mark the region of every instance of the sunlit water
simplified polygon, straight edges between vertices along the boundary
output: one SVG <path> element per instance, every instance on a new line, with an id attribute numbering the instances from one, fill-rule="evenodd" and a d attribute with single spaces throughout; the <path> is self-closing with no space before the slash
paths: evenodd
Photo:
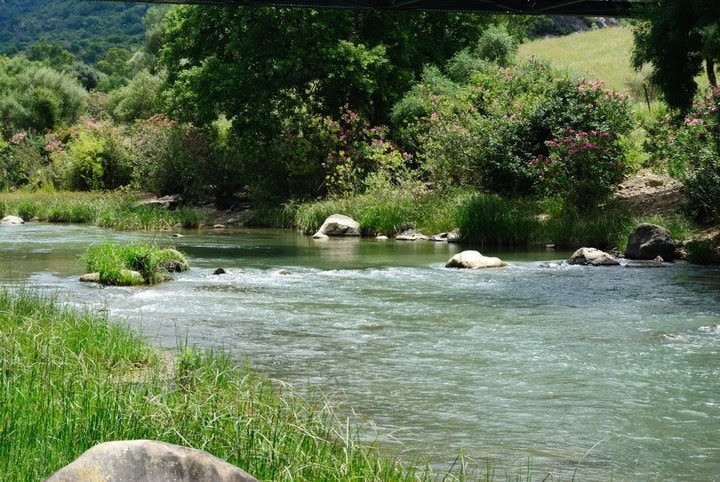
<path id="1" fill-rule="evenodd" d="M 103 311 L 142 330 L 154 344 L 171 349 L 183 345 L 225 348 L 240 360 L 247 359 L 263 373 L 301 387 L 314 386 L 355 410 L 358 421 L 371 420 L 362 437 L 382 440 L 392 453 L 425 454 L 438 471 L 447 470 L 461 451 L 469 459 L 494 464 L 500 479 L 531 466 L 534 481 L 552 473 L 555 480 L 719 480 L 720 468 L 720 270 L 679 263 L 653 269 L 556 266 L 566 253 L 485 253 L 502 257 L 511 264 L 502 270 L 466 271 L 443 268 L 445 262 L 459 247 L 439 244 L 365 240 L 315 241 L 295 233 L 271 231 L 187 232 L 179 239 L 166 234 L 119 233 L 83 226 L 30 224 L 0 227 L 0 279 L 6 284 L 23 283 L 58 292 L 61 300 Z M 151 287 L 119 288 L 77 282 L 84 269 L 78 258 L 90 243 L 106 240 L 153 240 L 162 245 L 175 245 L 188 255 L 193 269 L 168 283 Z M 221 266 L 228 274 L 212 275 Z"/>

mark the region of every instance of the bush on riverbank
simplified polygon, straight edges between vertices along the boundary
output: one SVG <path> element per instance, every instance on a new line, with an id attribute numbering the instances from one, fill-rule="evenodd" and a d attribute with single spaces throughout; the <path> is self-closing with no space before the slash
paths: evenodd
<path id="1" fill-rule="evenodd" d="M 140 244 L 136 243 L 122 244 L 106 242 L 90 246 L 83 257 L 87 272 L 99 274 L 99 281 L 104 284 L 125 286 L 143 284 L 155 284 L 171 279 L 171 273 L 189 270 L 189 265 L 184 255 L 175 249 L 167 248 L 163 249 L 151 244 Z"/>
<path id="2" fill-rule="evenodd" d="M 698 221 L 717 225 L 720 221 L 720 131 L 718 125 L 720 118 L 720 89 L 716 88 L 708 93 L 706 97 L 694 104 L 690 112 L 683 118 L 678 118 L 672 114 L 667 115 L 651 129 L 647 145 L 655 166 L 666 171 L 683 182 L 688 201 L 687 210 Z"/>
<path id="3" fill-rule="evenodd" d="M 168 365 L 167 359 L 122 325 L 109 323 L 104 317 L 64 309 L 55 300 L 32 291 L 9 292 L 3 288 L 0 292 L 0 442 L 0 474 L 13 474 L 14 480 L 40 480 L 71 461 L 93 445 L 103 441 L 129 439 L 153 439 L 200 448 L 241 467 L 262 480 L 416 480 L 430 477 L 401 467 L 397 462 L 379 457 L 377 448 L 364 447 L 357 444 L 354 430 L 337 419 L 326 400 L 319 397 L 303 397 L 289 387 L 276 385 L 261 377 L 247 367 L 238 367 L 226 356 L 187 349 Z"/>

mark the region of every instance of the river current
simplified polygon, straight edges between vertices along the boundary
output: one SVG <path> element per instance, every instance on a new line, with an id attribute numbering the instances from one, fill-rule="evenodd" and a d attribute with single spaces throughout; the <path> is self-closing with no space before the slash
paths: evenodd
<path id="1" fill-rule="evenodd" d="M 343 406 L 353 407 L 353 418 L 363 423 L 363 439 L 380 441 L 392 452 L 428 460 L 439 473 L 448 469 L 460 454 L 484 468 L 489 460 L 499 478 L 532 470 L 531 480 L 542 480 L 549 472 L 554 480 L 720 480 L 720 269 L 676 263 L 657 268 L 596 268 L 561 265 L 568 253 L 547 252 L 521 253 L 483 252 L 509 262 L 508 268 L 476 271 L 446 269 L 443 264 L 461 247 L 444 244 L 347 239 L 317 241 L 293 232 L 252 230 L 183 231 L 182 235 L 115 232 L 87 226 L 33 224 L 0 227 L 0 280 L 6 285 L 26 284 L 56 293 L 61 301 L 83 308 L 108 311 L 111 319 L 123 321 L 144 333 L 153 344 L 171 350 L 183 345 L 223 348 L 240 361 L 247 360 L 263 374 L 302 387 L 317 387 Z M 89 244 L 110 239 L 123 242 L 143 240 L 178 248 L 187 254 L 192 268 L 164 284 L 148 287 L 104 287 L 77 282 L 84 269 L 79 259 Z M 212 274 L 220 266 L 228 272 L 222 276 Z"/>

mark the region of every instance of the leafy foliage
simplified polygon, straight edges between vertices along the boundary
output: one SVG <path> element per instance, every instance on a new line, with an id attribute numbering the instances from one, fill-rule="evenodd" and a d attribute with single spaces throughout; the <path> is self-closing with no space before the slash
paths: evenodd
<path id="1" fill-rule="evenodd" d="M 648 62 L 654 67 L 650 78 L 660 89 L 666 101 L 673 107 L 686 112 L 690 107 L 697 89 L 697 85 L 694 78 L 700 73 L 703 59 L 707 62 L 711 85 L 714 78 L 714 62 L 720 60 L 719 37 L 716 25 L 720 18 L 720 4 L 712 0 L 662 0 L 655 2 L 647 2 L 645 9 L 645 20 L 637 24 L 634 32 L 635 44 L 633 55 L 633 64 L 638 69 Z"/>
<path id="2" fill-rule="evenodd" d="M 42 133 L 46 130 L 71 124 L 77 120 L 85 107 L 86 92 L 73 77 L 36 62 L 32 62 L 20 57 L 9 59 L 0 57 L 0 121 L 6 130 L 12 129 L 16 131 L 31 130 Z"/>
<path id="3" fill-rule="evenodd" d="M 651 129 L 647 147 L 653 162 L 658 166 L 665 169 L 684 183 L 690 212 L 696 219 L 706 222 L 720 222 L 720 138 L 720 89 L 715 88 L 704 99 L 696 103 L 684 117 L 678 118 L 669 114 Z"/>
<path id="4" fill-rule="evenodd" d="M 130 184 L 133 175 L 130 154 L 119 129 L 107 123 L 98 123 L 87 121 L 83 124 L 78 125 L 68 131 L 66 136 L 62 139 L 55 139 L 49 146 L 60 186 L 70 190 L 86 191 L 93 190 L 114 189 Z"/>
<path id="5" fill-rule="evenodd" d="M 401 147 L 418 157 L 432 182 L 441 186 L 468 185 L 507 195 L 525 196 L 535 194 L 568 195 L 567 185 L 537 169 L 538 159 L 551 159 L 556 175 L 562 174 L 569 183 L 599 183 L 593 188 L 595 196 L 589 202 L 595 202 L 608 193 L 621 174 L 608 175 L 596 166 L 620 168 L 624 160 L 619 138 L 630 129 L 631 119 L 626 97 L 605 89 L 600 82 L 576 78 L 535 60 L 514 66 L 502 67 L 462 51 L 447 64 L 448 75 L 436 68 L 427 68 L 421 81 L 394 107 L 393 120 Z M 570 129 L 603 140 L 603 149 L 560 150 Z"/>
<path id="6" fill-rule="evenodd" d="M 209 175 L 219 175 L 218 171 L 212 168 L 214 157 L 212 139 L 209 133 L 190 124 L 177 122 L 160 115 L 156 115 L 148 119 L 138 121 L 132 128 L 131 137 L 132 141 L 131 150 L 134 161 L 133 174 L 136 188 L 160 195 L 180 194 L 188 201 L 196 201 L 203 198 L 206 182 Z"/>
<path id="7" fill-rule="evenodd" d="M 149 6 L 137 3 L 81 2 L 66 0 L 6 0 L 0 4 L 0 54 L 14 54 L 31 51 L 31 47 L 38 42 L 45 42 L 59 47 L 73 55 L 84 63 L 93 64 L 99 59 L 112 47 L 133 49 L 142 43 L 144 34 L 142 19 Z"/>

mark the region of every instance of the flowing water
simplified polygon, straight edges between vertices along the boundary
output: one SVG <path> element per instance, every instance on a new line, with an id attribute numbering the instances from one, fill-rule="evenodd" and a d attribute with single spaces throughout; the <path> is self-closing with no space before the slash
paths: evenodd
<path id="1" fill-rule="evenodd" d="M 460 247 L 438 244 L 346 239 L 319 242 L 288 231 L 185 232 L 180 239 L 165 234 L 119 233 L 86 226 L 30 224 L 0 228 L 0 281 L 6 284 L 22 283 L 58 292 L 61 301 L 108 311 L 112 319 L 124 320 L 144 332 L 155 345 L 173 349 L 179 345 L 222 347 L 240 360 L 249 359 L 261 372 L 301 387 L 315 386 L 353 409 L 359 420 L 372 420 L 362 437 L 381 440 L 390 451 L 425 454 L 438 471 L 447 470 L 458 455 L 495 465 L 500 479 L 531 466 L 534 481 L 552 473 L 553 480 L 719 480 L 720 474 L 720 269 L 677 263 L 654 269 L 573 267 L 556 264 L 568 253 L 484 253 L 503 257 L 510 264 L 506 269 L 474 271 L 444 269 L 443 264 Z M 177 246 L 188 255 L 193 269 L 168 283 L 150 287 L 101 287 L 76 281 L 83 268 L 79 258 L 89 244 L 110 239 L 121 241 L 142 240 Z M 228 274 L 212 275 L 221 266 Z"/>

